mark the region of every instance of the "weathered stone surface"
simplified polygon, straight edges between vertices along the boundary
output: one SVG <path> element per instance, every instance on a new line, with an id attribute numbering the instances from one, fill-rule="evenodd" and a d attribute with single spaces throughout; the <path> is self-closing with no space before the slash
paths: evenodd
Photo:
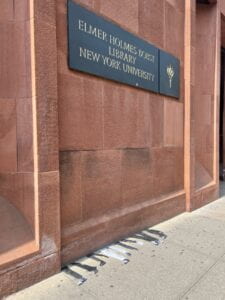
<path id="1" fill-rule="evenodd" d="M 60 135 L 60 150 L 75 150 L 102 149 L 103 147 L 103 139 L 102 108 L 102 84 L 100 80 L 87 78 L 80 75 L 66 76 L 68 75 L 60 75 L 59 79 L 61 83 L 59 90 L 59 119 L 60 127 L 59 125 Z"/>
<path id="2" fill-rule="evenodd" d="M 121 151 L 116 151 L 112 150 L 110 151 L 93 151 L 83 152 L 82 157 L 83 164 L 82 165 L 82 199 L 83 217 L 84 219 L 95 218 L 98 216 L 109 213 L 117 209 L 122 206 L 121 197 Z"/>
<path id="3" fill-rule="evenodd" d="M 1 123 L 0 130 L 0 172 L 17 172 L 17 144 L 16 137 L 17 139 L 16 116 L 16 104 L 14 99 L 0 99 L 0 125 Z"/>
<path id="4" fill-rule="evenodd" d="M 43 96 L 37 98 L 38 128 L 38 149 L 39 151 L 38 156 L 39 170 L 42 172 L 54 171 L 58 170 L 59 166 L 58 153 L 59 146 L 58 141 L 58 119 L 57 98 L 51 98 Z"/>
<path id="5" fill-rule="evenodd" d="M 82 185 L 81 187 L 82 181 L 82 152 L 78 151 L 67 151 L 60 153 L 60 183 L 61 189 L 60 191 L 61 195 L 60 199 L 61 213 L 61 223 L 63 227 L 71 224 L 76 223 L 82 220 Z"/>
<path id="6" fill-rule="evenodd" d="M 164 25 L 165 13 L 164 14 L 165 1 L 163 0 L 162 1 L 154 0 L 149 1 L 147 0 L 139 0 L 139 34 L 145 39 L 149 42 L 157 46 L 162 48 L 164 47 L 165 31 Z"/>
<path id="7" fill-rule="evenodd" d="M 174 101 L 165 100 L 164 109 L 164 145 L 166 146 L 183 147 L 184 143 L 184 117 L 183 104 L 178 102 Z"/>
<path id="8" fill-rule="evenodd" d="M 57 98 L 57 75 L 56 77 L 57 69 L 57 59 L 56 36 L 56 31 L 55 27 L 48 23 L 35 19 L 35 41 L 37 46 L 36 49 L 36 92 L 38 97 L 47 97 L 55 99 Z"/>
<path id="9" fill-rule="evenodd" d="M 12 20 L 13 18 L 14 13 L 13 10 L 13 1 L 6 0 L 2 0 L 1 3 L 0 17 L 0 21 Z"/>
<path id="10" fill-rule="evenodd" d="M 177 10 L 172 6 L 168 3 L 166 1 L 165 6 L 165 33 L 164 31 L 165 37 L 165 50 L 169 52 L 180 59 L 183 60 L 184 56 L 184 18 L 182 13 Z"/>
<path id="11" fill-rule="evenodd" d="M 123 0 L 123 2 L 118 1 L 104 0 L 100 0 L 100 12 L 106 16 L 120 24 L 122 26 L 134 32 L 138 32 L 139 16 L 138 11 L 138 7 L 139 3 L 138 0 Z"/>
<path id="12" fill-rule="evenodd" d="M 16 116 L 17 126 L 17 135 L 18 167 L 18 171 L 21 172 L 32 172 L 34 168 L 34 164 L 33 155 L 34 157 L 33 148 L 33 123 L 32 125 L 33 119 L 32 100 L 33 99 L 30 98 L 26 99 L 17 99 L 16 102 L 16 110 L 17 118 Z"/>
<path id="13" fill-rule="evenodd" d="M 183 148 L 173 147 L 166 147 L 162 148 L 158 148 L 152 149 L 153 174 L 154 177 L 153 182 L 154 196 L 157 197 L 178 191 L 184 189 L 184 179 L 183 152 Z"/>
<path id="14" fill-rule="evenodd" d="M 150 102 L 150 113 L 149 117 L 150 127 L 150 146 L 153 147 L 159 147 L 163 146 L 164 142 L 164 121 L 165 123 L 164 116 L 164 100 L 162 96 L 151 94 L 150 96 L 149 94 Z"/>
<path id="15" fill-rule="evenodd" d="M 153 188 L 152 165 L 152 161 L 151 153 L 148 148 L 144 149 L 135 149 L 123 150 L 122 155 L 122 194 L 123 206 L 127 206 L 149 200 L 153 197 Z"/>
<path id="16" fill-rule="evenodd" d="M 55 26 L 56 21 L 55 14 L 56 9 L 55 5 L 56 1 L 54 0 L 37 0 L 39 1 L 34 1 L 34 14 L 35 18 L 39 21 L 42 21 L 53 26 Z"/>
<path id="17" fill-rule="evenodd" d="M 6 296 L 12 293 L 25 288 L 30 285 L 35 283 L 54 274 L 60 270 L 60 266 L 59 253 L 40 258 L 32 261 L 27 260 L 23 266 L 18 267 L 18 269 L 13 270 L 6 273 L 0 274 L 0 293 L 1 297 Z"/>
<path id="18" fill-rule="evenodd" d="M 30 19 L 30 1 L 28 0 L 14 0 L 14 16 L 15 20 L 21 21 L 25 21 L 29 19 Z M 9 0 L 8 2 L 10 2 Z"/>
<path id="19" fill-rule="evenodd" d="M 0 74 L 0 98 L 25 98 L 30 96 L 30 69 L 29 56 L 27 56 L 27 43 L 26 36 L 29 30 L 28 23 L 26 22 L 21 22 L 0 22 L 0 44 L 2 45 L 0 48 L 0 63 L 1 67 Z"/>
<path id="20" fill-rule="evenodd" d="M 148 146 L 150 143 L 150 127 L 149 104 L 148 94 L 146 92 L 138 91 L 133 88 L 125 87 L 121 85 L 118 86 L 115 84 L 108 83 L 104 85 L 103 93 L 104 101 L 104 148 L 108 149 L 119 148 L 140 148 Z"/>
<path id="21" fill-rule="evenodd" d="M 27 173 L 0 173 L 0 195 L 17 208 L 27 221 L 30 225 L 33 232 L 34 232 L 34 213 L 35 215 L 34 208 L 34 178 L 33 173 Z"/>
<path id="22" fill-rule="evenodd" d="M 59 251 L 60 245 L 60 213 L 59 190 L 59 174 L 58 170 L 53 172 L 45 172 L 39 174 L 39 184 L 40 218 L 39 216 L 40 227 L 41 245 L 42 255 L 48 255 Z"/>

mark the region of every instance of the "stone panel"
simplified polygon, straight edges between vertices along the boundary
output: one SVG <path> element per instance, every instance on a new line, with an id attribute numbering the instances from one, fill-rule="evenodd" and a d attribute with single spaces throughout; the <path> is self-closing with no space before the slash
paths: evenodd
<path id="1" fill-rule="evenodd" d="M 82 205 L 81 174 L 82 152 L 76 151 L 68 151 L 60 153 L 60 175 L 61 197 L 60 201 L 61 203 L 61 222 L 62 226 L 64 226 L 81 221 L 82 217 Z"/>
<path id="2" fill-rule="evenodd" d="M 151 155 L 150 151 L 147 147 L 146 149 L 128 149 L 122 151 L 122 198 L 124 206 L 132 205 L 136 203 L 140 203 L 147 200 L 151 199 L 153 196 L 153 179 L 151 167 L 152 164 L 151 159 Z"/>
<path id="3" fill-rule="evenodd" d="M 30 7 L 29 2 L 31 1 L 27 0 L 14 0 L 14 16 L 15 20 L 20 21 L 25 21 L 29 19 L 30 18 L 29 11 Z"/>
<path id="4" fill-rule="evenodd" d="M 95 218 L 118 209 L 122 206 L 121 195 L 121 151 L 112 151 L 91 151 L 83 152 L 82 157 L 82 197 L 83 217 L 84 219 Z"/>
<path id="5" fill-rule="evenodd" d="M 163 96 L 156 95 L 151 93 L 150 98 L 150 113 L 149 117 L 150 121 L 150 143 L 151 147 L 159 147 L 163 146 L 164 140 L 163 142 L 164 136 L 164 101 Z"/>
<path id="6" fill-rule="evenodd" d="M 165 100 L 164 115 L 164 145 L 167 146 L 183 147 L 184 143 L 184 117 L 183 104 L 179 103 L 180 102 Z"/>
<path id="7" fill-rule="evenodd" d="M 206 185 L 208 185 L 213 179 L 209 172 L 204 166 L 201 161 L 202 160 L 197 157 L 199 156 L 196 156 L 195 163 L 195 189 L 199 189 Z"/>
<path id="8" fill-rule="evenodd" d="M 92 78 L 92 80 L 83 76 L 73 74 L 73 76 L 61 75 L 59 77 L 60 86 L 59 91 L 59 108 L 60 112 L 59 116 L 60 130 L 60 150 L 100 149 L 103 149 L 103 144 L 102 103 L 102 84 L 100 80 Z"/>
<path id="9" fill-rule="evenodd" d="M 164 44 L 164 20 L 165 16 L 164 12 L 165 2 L 164 0 L 150 0 L 152 1 L 146 0 L 139 0 L 139 34 L 145 39 L 149 42 L 159 47 L 163 48 Z"/>
<path id="10" fill-rule="evenodd" d="M 197 64 L 195 69 L 196 71 L 196 75 L 195 73 L 196 78 L 195 83 L 196 92 L 199 96 L 205 94 L 209 95 L 214 93 L 214 82 L 215 60 L 215 36 L 211 36 L 209 39 L 209 36 L 205 34 L 197 34 L 197 39 L 198 41 L 196 49 L 196 60 Z M 204 46 L 207 44 L 207 47 Z M 197 25 L 198 27 L 198 22 Z"/>
<path id="11" fill-rule="evenodd" d="M 222 0 L 221 2 L 220 0 L 221 12 L 223 15 L 224 17 L 225 15 L 225 4 Z"/>
<path id="12" fill-rule="evenodd" d="M 18 162 L 18 171 L 21 172 L 29 172 L 33 171 L 34 167 L 33 166 L 34 161 L 33 160 L 33 130 L 32 121 L 33 123 L 32 116 L 32 99 L 28 98 L 29 99 L 17 99 L 16 102 L 16 110 L 17 116 L 16 114 L 17 130 L 17 140 Z"/>
<path id="13" fill-rule="evenodd" d="M 30 225 L 33 232 L 34 232 L 34 213 L 35 215 L 34 208 L 34 178 L 33 173 L 0 173 L 0 196 L 3 197 L 18 209 Z"/>
<path id="14" fill-rule="evenodd" d="M 153 180 L 154 196 L 157 197 L 170 193 L 179 191 L 184 188 L 184 159 L 183 148 L 167 147 L 162 148 L 158 148 L 152 149 L 153 174 Z"/>
<path id="15" fill-rule="evenodd" d="M 35 43 L 39 46 L 36 49 L 36 91 L 38 97 L 47 97 L 57 99 L 57 77 L 56 75 L 57 71 L 57 67 L 56 34 L 55 27 L 50 24 L 46 23 L 46 22 L 35 19 Z"/>
<path id="16" fill-rule="evenodd" d="M 66 62 L 66 67 L 64 70 L 65 73 L 69 73 L 68 64 L 67 53 L 68 49 L 67 32 L 67 4 L 65 0 L 62 0 L 57 6 L 57 12 L 56 10 L 57 20 L 56 18 L 57 33 L 56 37 L 57 41 L 57 56 L 59 56 L 59 51 L 63 53 L 64 56 L 63 56 Z M 58 60 L 58 72 L 61 73 L 62 73 L 61 66 L 60 62 Z"/>
<path id="17" fill-rule="evenodd" d="M 72 240 L 67 244 L 63 243 L 62 254 L 62 259 L 63 263 L 67 263 L 88 253 L 90 253 L 99 248 L 104 244 L 109 244 L 114 241 L 130 235 L 143 229 L 147 226 L 152 226 L 162 221 L 172 217 L 185 211 L 185 195 L 179 195 L 164 200 L 159 203 L 151 205 L 144 205 L 136 206 L 136 210 L 123 210 L 121 214 L 115 214 L 113 219 L 103 218 L 100 223 L 89 223 L 81 227 L 76 226 L 77 230 L 73 236 Z"/>
<path id="18" fill-rule="evenodd" d="M 17 172 L 17 145 L 16 136 L 17 132 L 16 125 L 16 105 L 15 100 L 11 99 L 0 99 L 0 172 Z"/>
<path id="19" fill-rule="evenodd" d="M 132 88 L 125 87 L 110 83 L 104 84 L 104 90 L 103 94 L 104 100 L 104 148 L 108 149 L 117 148 L 140 148 L 148 146 L 150 143 L 150 129 L 149 100 L 148 93 L 136 90 Z"/>
<path id="20" fill-rule="evenodd" d="M 98 0 L 75 0 L 73 1 L 83 6 L 88 8 L 89 9 L 95 8 L 94 7 L 96 2 L 98 2 Z M 67 10 L 67 0 L 58 0 L 56 1 L 57 3 L 57 11 L 60 13 L 66 14 Z"/>
<path id="21" fill-rule="evenodd" d="M 172 6 L 167 2 L 166 1 L 165 8 L 165 50 L 169 52 L 180 59 L 183 60 L 184 56 L 184 18 L 183 14 L 178 11 Z"/>
<path id="22" fill-rule="evenodd" d="M 34 177 L 33 173 L 18 173 L 17 175 L 18 179 L 20 176 L 22 180 L 22 184 L 20 188 L 20 192 L 22 195 L 23 199 L 23 203 L 22 212 L 26 219 L 29 224 L 30 224 L 33 235 L 35 232 L 35 197 L 34 192 L 35 194 L 34 187 Z"/>
<path id="23" fill-rule="evenodd" d="M 173 5 L 175 9 L 179 10 L 180 12 L 185 13 L 185 1 L 175 0 L 166 0 L 169 4 Z"/>
<path id="24" fill-rule="evenodd" d="M 45 97 L 37 97 L 37 109 L 39 118 L 38 119 L 38 144 L 39 158 L 38 156 L 39 162 L 39 168 L 40 172 L 54 171 L 58 169 L 59 165 L 58 156 L 58 120 L 57 99 Z"/>
<path id="25" fill-rule="evenodd" d="M 120 1 L 104 0 L 100 0 L 100 12 L 106 16 L 120 24 L 122 26 L 134 32 L 138 32 L 138 24 L 139 20 L 138 11 L 138 0 L 126 0 Z"/>
<path id="26" fill-rule="evenodd" d="M 23 215 L 7 200 L 0 196 L 1 228 L 0 237 L 1 242 L 0 245 L 0 259 L 1 263 L 0 267 L 0 271 L 9 264 L 14 260 L 15 260 L 17 255 L 26 255 L 27 253 L 25 249 L 29 249 L 31 244 L 34 244 L 34 238 L 33 233 L 29 225 Z M 21 250 L 24 249 L 24 252 Z"/>
<path id="27" fill-rule="evenodd" d="M 216 13 L 217 8 L 215 4 L 215 6 L 210 6 L 210 7 L 206 5 L 198 5 L 196 11 L 197 32 L 197 34 L 200 33 L 205 35 L 209 37 L 210 36 L 211 37 L 215 35 L 215 29 L 217 20 L 216 19 Z M 224 1 L 219 1 L 222 2 Z"/>
<path id="28" fill-rule="evenodd" d="M 13 2 L 15 1 L 11 0 L 3 0 L 1 1 L 0 18 L 0 22 L 3 21 L 8 21 L 13 19 L 14 15 Z"/>
<path id="29" fill-rule="evenodd" d="M 0 74 L 0 98 L 25 98 L 30 96 L 30 84 L 29 80 L 30 70 L 29 72 L 30 65 L 27 59 L 26 54 L 27 48 L 26 35 L 28 32 L 28 23 L 24 22 L 6 22 L 4 23 L 0 22 L 0 45 L 4 45 L 0 47 L 0 63 L 1 67 Z"/>
<path id="30" fill-rule="evenodd" d="M 60 245 L 60 213 L 59 190 L 59 171 L 53 172 L 47 172 L 39 174 L 39 197 L 40 201 L 39 205 L 40 209 L 40 218 L 39 216 L 40 227 L 41 245 L 42 255 L 48 255 L 55 252 L 59 251 Z"/>
<path id="31" fill-rule="evenodd" d="M 46 257 L 40 258 L 32 261 L 28 261 L 23 265 L 17 268 L 6 273 L 0 274 L 0 296 L 2 297 L 18 291 L 27 287 L 30 285 L 42 280 L 56 273 L 60 270 L 60 266 L 59 253 L 53 254 Z"/>
<path id="32" fill-rule="evenodd" d="M 35 17 L 38 21 L 42 21 L 52 25 L 55 26 L 56 19 L 55 16 L 55 5 L 56 1 L 54 0 L 39 0 L 34 2 L 34 7 Z"/>

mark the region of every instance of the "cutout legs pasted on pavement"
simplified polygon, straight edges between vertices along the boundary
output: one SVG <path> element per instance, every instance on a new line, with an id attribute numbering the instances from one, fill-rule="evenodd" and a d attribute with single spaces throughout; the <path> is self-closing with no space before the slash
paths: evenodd
<path id="1" fill-rule="evenodd" d="M 66 275 L 75 280 L 78 285 L 82 285 L 83 283 L 87 281 L 89 273 L 98 273 L 98 267 L 104 266 L 110 258 L 118 260 L 125 264 L 129 263 L 132 255 L 132 251 L 139 251 L 138 246 L 142 246 L 145 242 L 149 242 L 158 247 L 168 236 L 161 231 L 153 229 L 148 228 L 139 233 L 137 233 L 130 237 L 121 240 L 116 243 L 109 245 L 90 254 L 85 257 L 78 260 L 69 264 L 62 269 Z M 92 263 L 97 263 L 97 266 L 89 265 Z"/>

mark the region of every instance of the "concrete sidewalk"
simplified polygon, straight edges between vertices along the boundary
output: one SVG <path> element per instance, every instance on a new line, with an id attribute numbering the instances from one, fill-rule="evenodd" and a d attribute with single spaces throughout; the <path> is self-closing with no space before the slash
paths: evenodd
<path id="1" fill-rule="evenodd" d="M 127 250 L 132 255 L 128 257 L 131 262 L 124 264 L 120 259 L 100 257 L 107 263 L 103 266 L 99 266 L 99 262 L 93 260 L 89 258 L 86 258 L 81 262 L 87 265 L 97 266 L 98 273 L 81 270 L 80 273 L 87 278 L 86 282 L 79 286 L 77 280 L 64 272 L 57 275 L 21 292 L 6 298 L 12 300 L 33 299 L 31 300 L 49 299 L 83 299 L 87 300 L 92 299 L 124 299 L 129 300 L 136 299 L 140 300 L 145 299 L 205 299 L 203 300 L 212 299 L 225 299 L 225 197 L 222 197 L 213 203 L 190 214 L 186 213 L 170 220 L 157 225 L 153 228 L 164 232 L 168 238 L 157 246 L 151 242 L 130 238 L 130 246 L 139 249 Z M 225 186 L 222 186 L 222 193 L 225 194 Z M 137 241 L 132 244 L 131 241 Z"/>

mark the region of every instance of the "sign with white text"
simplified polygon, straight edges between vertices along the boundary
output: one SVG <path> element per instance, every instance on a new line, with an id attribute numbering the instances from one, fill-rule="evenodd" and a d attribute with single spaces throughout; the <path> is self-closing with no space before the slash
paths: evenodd
<path id="1" fill-rule="evenodd" d="M 75 3 L 71 0 L 68 0 L 68 31 L 69 53 L 69 67 L 74 70 L 85 72 L 91 74 L 147 90 L 177 98 L 179 98 L 180 82 L 180 63 L 177 58 L 128 32 L 116 25 Z"/>
<path id="2" fill-rule="evenodd" d="M 127 32 L 118 26 L 102 18 L 69 0 L 68 3 L 69 54 L 69 65 L 71 69 L 78 70 L 134 86 L 156 92 L 159 90 L 158 81 L 158 64 L 159 50 L 152 45 Z"/>

